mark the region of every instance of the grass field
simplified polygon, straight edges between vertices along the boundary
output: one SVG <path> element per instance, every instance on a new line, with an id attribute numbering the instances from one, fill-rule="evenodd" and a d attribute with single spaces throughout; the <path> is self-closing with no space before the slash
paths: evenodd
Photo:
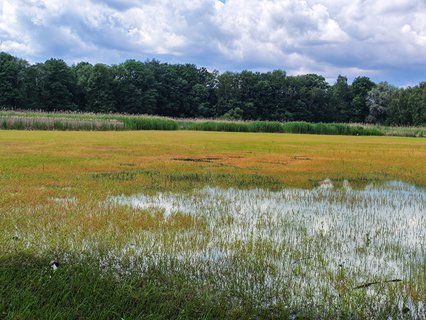
<path id="1" fill-rule="evenodd" d="M 79 132 L 49 131 L 9 131 L 0 131 L 0 307 L 0 319 L 166 319 L 219 318 L 234 319 L 389 318 L 424 319 L 426 299 L 426 140 L 421 138 L 336 136 L 259 133 L 233 133 L 178 131 Z M 53 261 L 58 262 L 57 268 L 49 264 Z"/>

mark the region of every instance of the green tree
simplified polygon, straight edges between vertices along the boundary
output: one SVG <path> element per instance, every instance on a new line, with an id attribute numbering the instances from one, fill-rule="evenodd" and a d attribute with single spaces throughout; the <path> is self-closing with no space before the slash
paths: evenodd
<path id="1" fill-rule="evenodd" d="M 397 88 L 391 85 L 386 82 L 381 82 L 369 91 L 367 95 L 367 105 L 369 109 L 369 114 L 366 119 L 366 122 L 370 123 L 374 123 L 381 124 L 385 122 L 387 115 L 387 111 L 393 94 L 397 92 Z"/>
<path id="2" fill-rule="evenodd" d="M 386 123 L 396 125 L 422 125 L 426 124 L 426 81 L 417 86 L 400 89 L 392 95 L 387 112 Z"/>
<path id="3" fill-rule="evenodd" d="M 421 82 L 417 87 L 416 94 L 418 97 L 417 101 L 418 101 L 415 106 L 413 112 L 413 124 L 416 125 L 425 125 L 426 123 L 426 82 Z"/>
<path id="4" fill-rule="evenodd" d="M 156 93 L 154 87 L 154 76 L 152 70 L 143 63 L 135 60 L 128 60 L 117 66 L 113 67 L 115 95 L 117 102 L 117 107 L 119 112 L 138 114 L 154 114 L 156 107 Z"/>
<path id="5" fill-rule="evenodd" d="M 39 110 L 43 109 L 44 105 L 41 96 L 41 82 L 43 71 L 43 64 L 39 63 L 40 64 L 30 65 L 27 69 L 25 75 L 24 85 L 22 91 L 23 98 L 24 102 L 24 108 L 32 110 Z"/>
<path id="6" fill-rule="evenodd" d="M 256 88 L 262 85 L 260 75 L 259 73 L 255 73 L 250 71 L 245 70 L 240 73 L 236 75 L 237 93 L 239 98 L 238 103 L 233 99 L 230 100 L 233 101 L 233 106 L 231 114 L 233 114 L 236 119 L 242 118 L 247 119 L 262 119 L 262 112 L 261 108 L 266 108 L 265 96 L 269 94 L 266 88 L 262 93 Z M 236 110 L 240 110 L 243 112 L 241 114 L 233 112 Z"/>
<path id="7" fill-rule="evenodd" d="M 288 120 L 308 121 L 317 122 L 324 121 L 324 119 L 332 119 L 332 113 L 329 109 L 330 104 L 329 101 L 329 94 L 328 92 L 329 86 L 324 77 L 313 74 L 309 74 L 307 75 L 303 75 L 292 77 L 288 77 L 289 84 L 286 88 L 286 104 L 288 107 L 287 111 L 290 117 Z"/>
<path id="8" fill-rule="evenodd" d="M 39 91 L 39 104 L 40 108 L 47 111 L 66 110 L 77 110 L 78 107 L 74 100 L 74 95 L 77 85 L 76 80 L 71 70 L 63 60 L 59 59 L 48 59 L 45 63 L 38 66 L 38 76 L 35 80 Z"/>
<path id="9" fill-rule="evenodd" d="M 223 119 L 234 120 L 242 120 L 243 116 L 243 110 L 237 107 L 233 109 L 231 109 L 222 116 Z"/>
<path id="10" fill-rule="evenodd" d="M 25 106 L 24 93 L 25 79 L 26 71 L 29 66 L 28 62 L 14 57 L 7 53 L 1 52 L 0 55 L 0 106 L 10 108 L 22 108 Z"/>
<path id="11" fill-rule="evenodd" d="M 216 71 L 210 72 L 204 68 L 199 68 L 192 64 L 167 64 L 154 60 L 143 62 L 131 60 L 112 66 L 82 62 L 69 68 L 63 60 L 51 59 L 45 62 L 31 65 L 25 61 L 3 52 L 0 56 L 0 107 L 36 109 L 49 111 L 62 110 L 75 110 L 97 112 L 114 112 L 144 114 L 155 114 L 176 117 L 224 117 L 249 120 L 301 120 L 313 122 L 361 122 L 382 123 L 404 125 L 421 125 L 426 123 L 426 83 L 403 89 L 398 89 L 386 83 L 376 84 L 366 77 L 356 77 L 350 86 L 346 77 L 340 75 L 331 87 L 322 76 L 315 74 L 295 76 L 287 76 L 285 71 L 277 70 L 262 73 L 249 71 L 220 73 Z"/>
<path id="12" fill-rule="evenodd" d="M 281 70 L 274 70 L 274 71 L 261 74 L 261 77 L 268 81 L 269 86 L 271 91 L 268 96 L 268 103 L 266 108 L 262 106 L 258 106 L 257 110 L 258 109 L 263 116 L 262 119 L 283 121 L 288 120 L 291 116 L 289 112 L 289 102 L 286 95 L 289 79 L 287 76 L 285 71 Z"/>
<path id="13" fill-rule="evenodd" d="M 353 98 L 351 104 L 351 115 L 350 122 L 365 122 L 367 117 L 369 113 L 369 108 L 367 104 L 367 98 L 368 92 L 374 88 L 375 83 L 371 81 L 368 77 L 356 77 L 350 87 L 352 94 Z"/>
<path id="14" fill-rule="evenodd" d="M 93 65 L 87 62 L 81 62 L 76 65 L 72 67 L 72 71 L 76 79 L 77 85 L 75 96 L 75 100 L 79 107 L 79 110 L 84 111 L 88 111 L 87 100 L 87 92 L 89 80 L 91 76 L 93 69 Z"/>
<path id="15" fill-rule="evenodd" d="M 228 72 L 224 72 L 218 76 L 218 84 L 216 88 L 217 101 L 215 115 L 216 117 L 220 117 L 230 110 L 239 107 L 241 110 L 241 100 L 240 81 L 238 73 Z"/>
<path id="16" fill-rule="evenodd" d="M 116 111 L 115 99 L 113 89 L 113 75 L 110 68 L 106 65 L 102 64 L 95 64 L 92 69 L 89 77 L 87 80 L 87 110 L 91 112 L 106 113 L 111 113 Z"/>
<path id="17" fill-rule="evenodd" d="M 352 109 L 351 111 L 351 106 L 352 96 L 351 91 L 347 82 L 347 78 L 343 76 L 339 75 L 337 79 L 335 84 L 330 88 L 330 92 L 331 96 L 330 95 L 331 102 L 330 100 L 331 105 L 334 110 L 333 115 L 333 121 L 342 122 L 349 122 L 354 116 Z"/>

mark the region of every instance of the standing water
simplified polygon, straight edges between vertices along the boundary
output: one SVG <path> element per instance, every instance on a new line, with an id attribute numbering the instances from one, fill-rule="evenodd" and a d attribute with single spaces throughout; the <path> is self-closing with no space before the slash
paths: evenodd
<path id="1" fill-rule="evenodd" d="M 208 187 L 188 193 L 159 193 L 153 196 L 141 194 L 128 197 L 121 196 L 109 198 L 111 205 L 124 205 L 145 210 L 163 212 L 162 219 L 166 220 L 177 215 L 185 215 L 207 222 L 204 230 L 190 230 L 174 234 L 171 242 L 154 234 L 145 233 L 135 240 L 137 249 L 120 251 L 135 256 L 133 267 L 142 271 L 147 259 L 175 259 L 193 267 L 197 272 L 190 275 L 196 281 L 203 281 L 212 275 L 219 289 L 235 285 L 241 290 L 248 290 L 257 295 L 263 304 L 272 304 L 280 301 L 292 308 L 299 309 L 308 306 L 323 309 L 325 315 L 332 308 L 344 304 L 351 308 L 361 301 L 369 304 L 369 308 L 379 311 L 392 305 L 402 314 L 407 314 L 414 318 L 425 318 L 424 302 L 413 291 L 425 289 L 426 211 L 426 191 L 401 182 L 388 182 L 379 186 L 371 185 L 362 190 L 352 189 L 346 180 L 342 189 L 335 189 L 331 180 L 324 180 L 317 189 L 285 189 L 276 192 L 260 189 L 245 190 Z M 147 243 L 151 243 L 149 257 L 145 254 Z"/>

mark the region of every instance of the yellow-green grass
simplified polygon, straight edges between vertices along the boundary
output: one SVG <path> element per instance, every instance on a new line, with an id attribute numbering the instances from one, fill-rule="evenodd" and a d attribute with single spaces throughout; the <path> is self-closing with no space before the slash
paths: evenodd
<path id="1" fill-rule="evenodd" d="M 214 277 L 201 288 L 188 278 L 188 274 L 197 274 L 197 265 L 181 265 L 173 260 L 160 261 L 140 277 L 126 279 L 126 272 L 118 283 L 114 274 L 98 274 L 99 261 L 90 261 L 90 257 L 107 261 L 111 254 L 125 266 L 134 263 L 119 254 L 124 250 L 132 250 L 133 241 L 141 248 L 137 259 L 163 254 L 209 250 L 212 229 L 206 217 L 177 212 L 165 219 L 165 212 L 158 209 L 139 209 L 126 206 L 110 206 L 105 203 L 109 196 L 164 192 L 183 193 L 206 186 L 275 189 L 286 187 L 311 188 L 328 177 L 338 185 L 347 179 L 353 187 L 392 180 L 402 180 L 422 187 L 426 186 L 426 139 L 387 137 L 366 137 L 174 131 L 88 132 L 0 131 L 0 266 L 0 318 L 60 318 L 60 311 L 67 318 L 97 318 L 97 312 L 103 312 L 99 318 L 192 318 L 196 317 L 213 318 L 282 318 L 288 310 L 285 305 L 259 306 L 258 297 L 250 295 L 250 290 L 239 288 L 239 282 L 230 283 L 226 290 L 218 292 Z M 276 248 L 267 240 L 253 240 L 253 245 L 237 242 L 226 244 L 237 253 L 225 279 L 230 279 L 241 271 L 261 277 L 267 272 L 274 274 L 275 270 L 261 257 L 277 255 Z M 339 273 L 329 275 L 343 287 L 339 310 L 331 310 L 329 316 L 377 316 L 368 305 L 368 297 L 347 287 L 356 285 Z M 424 301 L 426 296 L 425 279 L 417 269 L 410 279 L 414 284 L 404 284 L 413 299 Z M 48 268 L 49 260 L 56 258 L 63 264 L 56 274 Z M 308 243 L 317 243 L 320 248 L 323 234 L 314 239 L 302 234 Z M 298 314 L 315 315 L 315 306 L 308 306 Z M 362 306 L 359 313 L 352 313 L 351 306 L 359 301 Z M 306 259 L 302 251 L 293 257 L 295 261 Z M 222 221 L 223 225 L 232 224 L 232 216 L 223 215 L 230 220 Z M 299 270 L 296 265 L 294 272 L 298 277 L 305 266 Z M 84 264 L 76 264 L 80 256 Z M 268 291 L 260 299 L 268 299 Z"/>
<path id="2" fill-rule="evenodd" d="M 0 136 L 0 179 L 2 190 L 14 192 L 16 197 L 23 195 L 26 200 L 43 201 L 45 197 L 57 195 L 60 188 L 70 188 L 69 193 L 81 197 L 89 192 L 104 195 L 120 191 L 128 193 L 144 189 L 169 189 L 185 183 L 184 178 L 176 182 L 164 180 L 164 175 L 176 175 L 184 173 L 213 174 L 228 174 L 240 176 L 254 175 L 272 177 L 286 186 L 297 187 L 310 187 L 326 177 L 335 180 L 347 179 L 356 182 L 368 181 L 401 180 L 422 186 L 426 185 L 426 140 L 395 137 L 361 137 L 275 134 L 191 132 L 187 131 L 169 132 L 156 131 L 136 132 L 49 132 L 1 131 Z M 149 171 L 158 172 L 157 179 L 149 178 Z M 195 184 L 200 181 L 188 181 Z"/>
<path id="3" fill-rule="evenodd" d="M 124 230 L 122 220 L 129 226 L 128 230 L 167 227 L 156 223 L 154 219 L 138 219 L 130 209 L 117 209 L 112 213 L 98 206 L 100 201 L 105 201 L 106 197 L 122 194 L 129 195 L 141 192 L 150 194 L 166 191 L 182 192 L 206 186 L 279 189 L 283 187 L 295 187 L 310 188 L 317 186 L 320 181 L 329 178 L 337 185 L 347 179 L 354 188 L 372 183 L 399 180 L 426 187 L 426 139 L 417 139 L 389 137 L 363 137 L 267 134 L 195 132 L 184 131 L 174 132 L 151 131 L 141 132 L 94 132 L 2 131 L 0 135 L 0 210 L 6 215 L 23 221 L 31 215 L 35 227 L 51 222 L 63 229 L 64 234 L 78 228 L 83 236 L 106 228 L 113 222 L 118 231 Z M 203 221 L 190 221 L 184 217 L 177 217 L 177 224 L 203 226 Z M 22 216 L 14 216 L 14 210 L 19 210 Z M 88 219 L 88 211 L 94 213 Z"/>

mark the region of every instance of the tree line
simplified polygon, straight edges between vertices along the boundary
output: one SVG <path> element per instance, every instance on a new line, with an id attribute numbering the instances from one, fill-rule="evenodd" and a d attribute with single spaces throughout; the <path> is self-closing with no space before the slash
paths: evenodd
<path id="1" fill-rule="evenodd" d="M 334 84 L 329 85 L 323 76 L 315 74 L 289 76 L 282 70 L 261 73 L 249 71 L 220 73 L 190 64 L 170 64 L 152 60 L 142 62 L 130 59 L 118 65 L 92 64 L 84 62 L 69 66 L 62 59 L 49 59 L 43 63 L 31 64 L 24 60 L 3 52 L 0 56 L 0 107 L 11 109 L 54 111 L 72 111 L 102 113 L 146 114 L 186 118 L 217 118 L 251 120 L 326 122 L 362 122 L 393 125 L 426 125 L 426 81 L 414 87 L 398 88 L 385 82 L 375 83 L 367 77 L 357 77 L 350 85 L 346 77 L 339 76 Z"/>

